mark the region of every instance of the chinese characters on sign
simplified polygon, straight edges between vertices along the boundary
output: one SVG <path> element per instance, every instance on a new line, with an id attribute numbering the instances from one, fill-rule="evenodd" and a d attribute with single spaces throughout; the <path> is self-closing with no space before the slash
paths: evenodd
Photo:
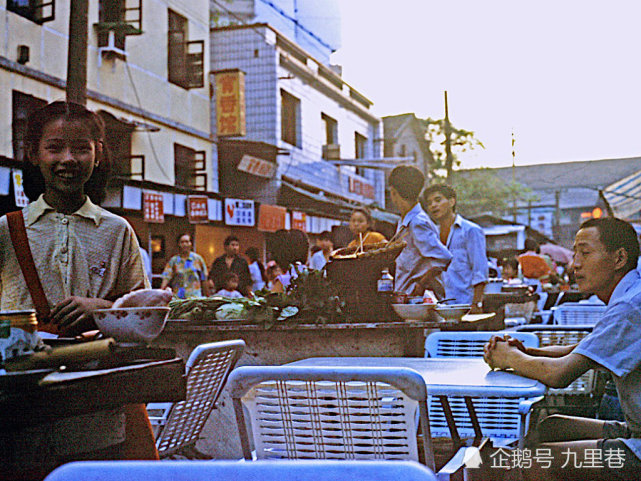
<path id="1" fill-rule="evenodd" d="M 500 448 L 490 455 L 492 468 L 504 469 L 508 470 L 517 468 L 528 469 L 535 463 L 543 469 L 550 469 L 554 460 L 550 448 L 538 448 L 533 452 L 529 449 L 506 449 Z M 617 448 L 596 449 L 585 449 L 583 453 L 583 458 L 579 459 L 578 453 L 569 448 L 562 452 L 563 460 L 562 469 L 597 468 L 622 469 L 625 463 L 625 451 Z"/>
<path id="2" fill-rule="evenodd" d="M 252 227 L 255 225 L 254 202 L 255 201 L 238 199 L 227 198 L 225 201 L 225 224 L 228 225 Z"/>
<path id="3" fill-rule="evenodd" d="M 190 223 L 207 223 L 209 219 L 208 218 L 208 200 L 207 196 L 190 195 L 187 199 L 188 207 L 188 217 Z"/>
<path id="4" fill-rule="evenodd" d="M 291 221 L 291 228 L 301 230 L 305 232 L 307 231 L 306 214 L 302 212 L 297 211 L 293 211 Z"/>
<path id="5" fill-rule="evenodd" d="M 354 177 L 349 177 L 349 192 L 357 194 L 367 198 L 374 199 L 375 197 L 375 193 L 373 185 L 361 179 L 358 179 Z"/>
<path id="6" fill-rule="evenodd" d="M 164 213 L 163 198 L 162 194 L 147 192 L 143 192 L 143 214 L 145 222 L 154 223 L 164 223 Z"/>
<path id="7" fill-rule="evenodd" d="M 269 178 L 273 177 L 276 169 L 276 164 L 262 159 L 245 154 L 242 158 L 237 167 L 238 170 L 262 177 Z"/>
<path id="8" fill-rule="evenodd" d="M 266 204 L 261 204 L 259 210 L 258 230 L 269 232 L 275 232 L 280 229 L 285 229 L 286 221 L 286 216 L 287 210 L 283 207 Z"/>
<path id="9" fill-rule="evenodd" d="M 237 70 L 232 70 L 220 71 L 215 73 L 216 101 L 217 137 L 231 136 L 246 136 L 245 113 L 245 95 L 244 72 Z"/>

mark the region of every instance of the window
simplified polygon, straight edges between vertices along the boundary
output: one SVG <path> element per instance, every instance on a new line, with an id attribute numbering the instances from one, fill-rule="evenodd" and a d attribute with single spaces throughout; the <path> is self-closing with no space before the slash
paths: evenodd
<path id="1" fill-rule="evenodd" d="M 366 154 L 366 148 L 367 138 L 357 132 L 355 134 L 355 158 L 360 159 L 365 158 Z"/>
<path id="2" fill-rule="evenodd" d="M 113 175 L 122 176 L 138 180 L 144 180 L 144 156 L 140 155 L 132 155 L 132 134 L 135 128 L 134 124 L 122 121 L 107 111 L 100 110 L 98 113 L 104 122 L 105 126 L 105 139 L 106 145 L 110 154 Z"/>
<path id="3" fill-rule="evenodd" d="M 281 91 L 281 139 L 291 145 L 300 147 L 301 142 L 300 141 L 300 100 L 282 89 Z"/>
<path id="4" fill-rule="evenodd" d="M 175 182 L 175 186 L 189 189 L 206 190 L 207 186 L 206 169 L 205 164 L 206 158 L 205 151 L 197 151 L 179 144 L 174 144 L 174 156 L 175 162 L 174 166 Z"/>
<path id="5" fill-rule="evenodd" d="M 188 41 L 188 23 L 186 18 L 170 10 L 168 12 L 168 81 L 187 89 L 196 88 L 200 88 L 204 86 L 204 41 Z"/>
<path id="6" fill-rule="evenodd" d="M 322 121 L 324 125 L 325 131 L 325 137 L 326 141 L 325 144 L 329 145 L 334 144 L 338 144 L 337 125 L 337 121 L 334 119 L 323 113 L 321 115 Z"/>
<path id="7" fill-rule="evenodd" d="M 366 150 L 367 138 L 355 131 L 355 159 L 362 159 L 366 157 Z M 363 176 L 364 169 L 360 167 L 356 169 L 356 173 Z"/>
<path id="8" fill-rule="evenodd" d="M 12 139 L 13 155 L 15 160 L 22 161 L 26 159 L 25 150 L 25 142 L 27 118 L 34 111 L 45 106 L 47 103 L 46 101 L 18 91 L 12 91 Z"/>
<path id="9" fill-rule="evenodd" d="M 11 11 L 32 21 L 38 24 L 42 24 L 55 19 L 55 0 L 7 0 L 7 10 Z"/>
<path id="10" fill-rule="evenodd" d="M 142 34 L 142 0 L 100 0 L 99 5 L 99 22 L 95 25 L 98 31 L 98 47 L 114 47 L 123 51 L 125 50 L 125 40 L 127 35 L 137 35 Z"/>

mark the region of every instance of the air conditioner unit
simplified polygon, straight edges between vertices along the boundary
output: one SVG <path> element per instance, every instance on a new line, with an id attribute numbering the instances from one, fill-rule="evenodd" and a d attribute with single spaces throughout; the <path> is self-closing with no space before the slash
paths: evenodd
<path id="1" fill-rule="evenodd" d="M 323 159 L 328 160 L 340 160 L 340 144 L 327 144 L 322 146 L 322 155 Z"/>
<path id="2" fill-rule="evenodd" d="M 103 57 L 108 58 L 120 58 L 124 60 L 127 56 L 127 52 L 125 50 L 118 48 L 115 44 L 115 34 L 114 30 L 110 30 L 108 34 L 108 38 L 107 45 L 102 47 L 98 47 L 99 56 L 99 66 Z"/>

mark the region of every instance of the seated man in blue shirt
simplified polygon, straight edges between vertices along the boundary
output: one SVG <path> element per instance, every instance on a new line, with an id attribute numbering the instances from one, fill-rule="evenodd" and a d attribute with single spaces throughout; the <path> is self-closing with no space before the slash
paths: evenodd
<path id="1" fill-rule="evenodd" d="M 445 298 L 440 272 L 445 271 L 453 256 L 439 240 L 437 227 L 423 210 L 418 200 L 426 179 L 420 170 L 411 166 L 398 166 L 391 171 L 388 181 L 391 199 L 401 214 L 401 220 L 398 225 L 396 237 L 405 241 L 407 245 L 396 259 L 395 284 L 395 291 L 402 292 L 412 296 L 421 296 L 427 288 L 434 292 L 439 299 Z"/>
<path id="2" fill-rule="evenodd" d="M 641 349 L 641 278 L 636 268 L 639 252 L 639 244 L 633 227 L 625 221 L 610 217 L 591 219 L 582 224 L 575 238 L 573 266 L 580 291 L 592 293 L 607 304 L 607 309 L 590 334 L 577 344 L 570 346 L 552 346 L 538 349 L 526 348 L 515 339 L 494 337 L 485 347 L 485 360 L 493 368 L 512 369 L 518 374 L 538 380 L 551 387 L 564 388 L 590 368 L 603 368 L 610 372 L 614 378 L 624 414 L 625 423 L 567 416 L 552 415 L 542 421 L 529 440 L 537 450 L 545 449 L 551 462 L 550 468 L 536 463 L 521 471 L 526 479 L 569 480 L 639 479 L 641 469 Z"/>
<path id="3" fill-rule="evenodd" d="M 485 236 L 481 227 L 456 213 L 456 191 L 448 185 L 442 184 L 434 184 L 425 189 L 423 196 L 429 217 L 439 226 L 440 241 L 446 246 L 453 256 L 452 262 L 443 274 L 445 297 L 454 299 L 453 303 L 473 305 L 469 313 L 482 313 L 484 291 L 489 275 Z"/>

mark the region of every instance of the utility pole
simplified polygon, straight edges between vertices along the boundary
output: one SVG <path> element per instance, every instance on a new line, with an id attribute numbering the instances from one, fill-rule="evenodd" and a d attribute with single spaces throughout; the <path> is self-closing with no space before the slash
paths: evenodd
<path id="1" fill-rule="evenodd" d="M 444 92 L 445 110 L 445 117 L 444 121 L 445 133 L 446 166 L 446 180 L 447 184 L 451 184 L 452 180 L 453 162 L 451 147 L 451 127 L 449 119 L 448 98 L 447 90 Z"/>
<path id="2" fill-rule="evenodd" d="M 87 55 L 88 33 L 88 0 L 70 0 L 69 34 L 67 66 L 67 74 L 66 97 L 67 101 L 74 102 L 82 105 L 86 105 L 87 97 Z"/>
<path id="3" fill-rule="evenodd" d="M 515 175 L 515 140 L 514 133 L 512 130 L 512 137 L 511 141 L 512 145 L 512 188 L 513 214 L 513 222 L 516 223 L 517 221 L 517 210 L 516 195 L 515 188 L 516 184 Z"/>

